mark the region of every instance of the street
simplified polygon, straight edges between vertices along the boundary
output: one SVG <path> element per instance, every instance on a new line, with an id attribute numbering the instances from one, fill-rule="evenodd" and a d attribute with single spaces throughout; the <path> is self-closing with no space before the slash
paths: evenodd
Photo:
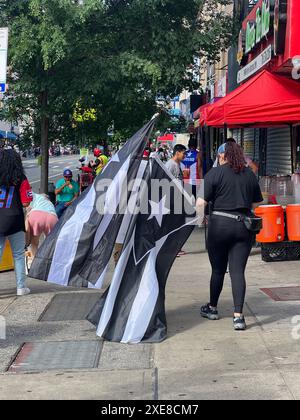
<path id="1" fill-rule="evenodd" d="M 74 176 L 74 180 L 77 180 L 78 169 L 75 169 L 80 167 L 80 161 L 79 163 L 80 155 L 72 155 L 70 156 L 50 157 L 49 164 L 49 182 L 56 183 L 58 179 L 62 178 L 63 170 L 66 168 L 70 168 L 73 172 Z M 34 192 L 38 193 L 40 185 L 40 167 L 37 162 L 37 159 L 24 159 L 23 162 L 24 169 L 29 181 L 32 186 Z"/>

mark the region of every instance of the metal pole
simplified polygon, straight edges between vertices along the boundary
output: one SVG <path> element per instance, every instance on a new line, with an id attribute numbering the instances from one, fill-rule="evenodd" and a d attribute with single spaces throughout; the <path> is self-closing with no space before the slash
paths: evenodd
<path id="1" fill-rule="evenodd" d="M 294 142 L 293 129 L 293 125 L 290 125 L 290 133 L 291 149 L 291 161 L 292 175 L 295 171 L 295 167 L 294 150 Z"/>
<path id="2" fill-rule="evenodd" d="M 227 124 L 224 124 L 224 142 L 227 142 L 227 137 L 228 139 L 227 134 Z"/>

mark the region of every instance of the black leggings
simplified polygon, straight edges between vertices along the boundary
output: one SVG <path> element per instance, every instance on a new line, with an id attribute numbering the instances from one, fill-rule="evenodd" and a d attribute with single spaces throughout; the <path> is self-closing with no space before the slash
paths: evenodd
<path id="1" fill-rule="evenodd" d="M 210 292 L 211 295 L 210 306 L 217 307 L 220 295 L 222 291 L 224 283 L 224 279 L 229 262 L 229 268 L 232 285 L 235 313 L 242 313 L 244 305 L 246 290 L 245 271 L 247 263 L 252 247 L 254 235 L 246 229 L 243 223 L 225 217 L 212 215 L 210 219 L 208 230 L 208 252 L 212 268 L 212 272 Z"/>

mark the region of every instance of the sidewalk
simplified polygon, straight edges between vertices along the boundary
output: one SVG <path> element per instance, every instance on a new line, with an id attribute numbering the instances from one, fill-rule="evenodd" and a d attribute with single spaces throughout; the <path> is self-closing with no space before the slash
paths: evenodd
<path id="1" fill-rule="evenodd" d="M 203 230 L 197 229 L 186 246 L 187 255 L 177 259 L 169 278 L 166 305 L 170 338 L 161 344 L 128 346 L 104 342 L 97 340 L 94 327 L 84 320 L 84 314 L 100 292 L 81 290 L 68 290 L 38 281 L 28 281 L 33 294 L 22 298 L 16 298 L 13 273 L 0 273 L 0 316 L 5 318 L 7 325 L 7 340 L 0 342 L 0 399 L 147 399 L 151 400 L 178 399 L 300 399 L 300 339 L 293 338 L 293 330 L 300 333 L 292 323 L 292 318 L 300 314 L 299 301 L 276 302 L 259 289 L 264 288 L 299 286 L 298 297 L 300 301 L 300 262 L 265 264 L 256 249 L 251 257 L 247 273 L 248 288 L 246 312 L 249 329 L 241 333 L 234 332 L 232 326 L 232 300 L 230 284 L 228 277 L 219 308 L 222 318 L 219 322 L 209 322 L 199 317 L 199 307 L 208 301 L 210 266 L 204 248 Z"/>

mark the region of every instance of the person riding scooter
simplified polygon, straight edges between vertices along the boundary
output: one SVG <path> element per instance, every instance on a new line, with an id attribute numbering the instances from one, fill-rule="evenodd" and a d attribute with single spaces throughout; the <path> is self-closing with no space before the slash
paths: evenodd
<path id="1" fill-rule="evenodd" d="M 105 155 L 104 155 L 100 149 L 96 148 L 95 150 L 94 148 L 94 155 L 96 158 L 96 159 L 93 165 L 92 163 L 92 167 L 95 171 L 97 176 L 98 175 L 102 172 L 102 171 L 108 162 L 109 158 Z"/>
<path id="2" fill-rule="evenodd" d="M 82 157 L 79 161 L 81 163 L 81 167 L 77 169 L 79 169 L 80 173 L 78 176 L 78 182 L 80 189 L 80 194 L 86 190 L 91 184 L 93 184 L 95 176 L 95 172 L 93 168 L 91 163 L 86 157 Z"/>

